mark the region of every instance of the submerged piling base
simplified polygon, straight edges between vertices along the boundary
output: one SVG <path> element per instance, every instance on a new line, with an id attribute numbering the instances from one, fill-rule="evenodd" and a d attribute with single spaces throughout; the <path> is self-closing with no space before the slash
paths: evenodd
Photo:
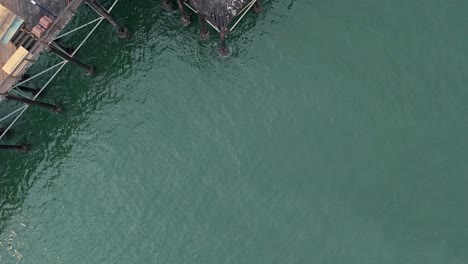
<path id="1" fill-rule="evenodd" d="M 200 39 L 204 40 L 208 40 L 210 36 L 209 32 L 207 28 L 207 23 L 203 14 L 198 13 L 199 22 L 200 26 Z"/>
<path id="2" fill-rule="evenodd" d="M 257 0 L 254 5 L 253 8 L 253 12 L 258 14 L 259 13 L 262 11 L 261 5 L 261 1 L 260 3 L 261 0 Z"/>
<path id="3" fill-rule="evenodd" d="M 183 26 L 187 26 L 191 23 L 190 18 L 189 16 L 188 16 L 183 3 L 184 0 L 177 0 L 178 6 L 181 12 L 181 19 L 180 19 Z"/>
<path id="4" fill-rule="evenodd" d="M 161 5 L 162 9 L 166 11 L 172 11 L 173 9 L 172 3 L 171 0 L 162 0 Z"/>
<path id="5" fill-rule="evenodd" d="M 220 33 L 220 38 L 219 51 L 219 55 L 225 57 L 227 57 L 230 53 L 230 52 L 226 45 L 226 41 L 225 39 L 228 32 L 228 29 L 222 29 Z"/>

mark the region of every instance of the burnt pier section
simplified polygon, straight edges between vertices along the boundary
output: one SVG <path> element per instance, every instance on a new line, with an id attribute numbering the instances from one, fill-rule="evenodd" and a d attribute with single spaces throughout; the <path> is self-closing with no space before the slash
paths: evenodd
<path id="1" fill-rule="evenodd" d="M 190 24 L 190 19 L 185 9 L 186 7 L 197 13 L 198 18 L 200 25 L 200 37 L 203 41 L 209 38 L 209 32 L 207 29 L 207 23 L 216 29 L 219 33 L 219 54 L 222 56 L 226 56 L 229 54 L 229 50 L 226 44 L 226 38 L 230 32 L 249 10 L 252 9 L 256 13 L 260 12 L 261 8 L 260 4 L 260 0 L 177 0 L 178 5 L 181 12 L 181 21 L 184 26 Z M 161 0 L 161 4 L 165 10 L 171 5 L 171 0 Z"/>

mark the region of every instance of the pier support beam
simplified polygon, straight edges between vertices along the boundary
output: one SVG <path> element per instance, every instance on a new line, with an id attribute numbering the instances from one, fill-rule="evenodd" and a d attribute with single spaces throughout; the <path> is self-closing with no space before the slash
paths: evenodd
<path id="1" fill-rule="evenodd" d="M 188 26 L 191 22 L 189 17 L 186 12 L 185 7 L 183 3 L 184 0 L 177 0 L 178 5 L 181 12 L 181 22 L 183 26 Z"/>
<path id="2" fill-rule="evenodd" d="M 69 47 L 65 47 L 64 45 L 60 44 L 60 39 L 58 40 L 54 40 L 53 44 L 55 45 L 64 51 L 69 54 L 71 54 L 75 51 L 74 49 Z"/>
<path id="3" fill-rule="evenodd" d="M 172 5 L 172 1 L 170 0 L 162 0 L 161 6 L 163 7 L 161 8 L 167 11 L 171 11 L 173 9 Z"/>
<path id="4" fill-rule="evenodd" d="M 53 45 L 49 45 L 49 51 L 55 54 L 63 59 L 68 61 L 86 70 L 89 75 L 93 75 L 95 71 L 94 67 L 92 66 L 87 65 L 81 62 L 67 54 L 62 51 Z"/>
<path id="5" fill-rule="evenodd" d="M 4 128 L 0 128 L 0 136 L 3 135 L 6 131 L 6 129 Z M 7 134 L 4 136 L 8 136 L 8 134 L 12 132 L 11 128 L 10 130 L 8 130 Z"/>
<path id="6" fill-rule="evenodd" d="M 38 101 L 29 99 L 27 98 L 10 95 L 3 95 L 3 99 L 4 98 L 7 100 L 19 102 L 27 104 L 32 106 L 36 106 L 46 108 L 51 110 L 56 113 L 60 113 L 62 111 L 61 107 L 60 107 L 56 105 Z"/>
<path id="7" fill-rule="evenodd" d="M 130 35 L 128 30 L 119 23 L 108 13 L 106 9 L 101 6 L 96 0 L 85 0 L 90 6 L 94 8 L 94 9 L 99 15 L 103 17 L 115 28 L 118 33 L 119 38 L 120 38 L 124 39 L 129 37 Z"/>
<path id="8" fill-rule="evenodd" d="M 207 29 L 207 23 L 205 19 L 205 16 L 199 13 L 198 14 L 199 21 L 200 27 L 200 38 L 203 40 L 208 40 L 210 36 L 209 33 L 209 31 Z"/>
<path id="9" fill-rule="evenodd" d="M 29 151 L 30 147 L 26 144 L 21 144 L 19 145 L 0 145 L 0 150 L 17 150 L 19 152 L 25 152 Z"/>
<path id="10" fill-rule="evenodd" d="M 224 56 L 228 56 L 230 52 L 226 45 L 226 39 L 225 41 L 226 35 L 227 35 L 229 31 L 227 28 L 224 28 L 220 30 L 220 36 L 219 53 L 220 55 L 226 57 Z"/>
<path id="11" fill-rule="evenodd" d="M 23 86 L 17 86 L 16 88 L 19 90 L 24 92 L 28 92 L 32 94 L 33 95 L 37 95 L 37 94 L 40 90 L 36 88 L 32 88 Z"/>

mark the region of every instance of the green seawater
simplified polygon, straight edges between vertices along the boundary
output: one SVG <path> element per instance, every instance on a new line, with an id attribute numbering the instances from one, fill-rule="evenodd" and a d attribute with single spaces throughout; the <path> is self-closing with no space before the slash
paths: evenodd
<path id="1" fill-rule="evenodd" d="M 42 109 L 30 108 L 17 125 L 6 143 L 29 142 L 33 147 L 30 154 L 0 151 L 0 263 L 100 263 L 131 263 L 270 264 L 274 263 L 385 264 L 457 264 L 468 263 L 468 88 L 468 14 L 468 2 L 460 0 L 354 0 L 265 0 L 262 14 L 248 14 L 228 39 L 231 57 L 221 58 L 216 54 L 217 36 L 213 31 L 208 42 L 199 41 L 197 17 L 192 14 L 192 24 L 184 29 L 179 23 L 179 12 L 163 12 L 158 1 L 120 0 L 112 13 L 133 32 L 132 39 L 121 41 L 108 23 L 103 23 L 78 52 L 77 57 L 96 66 L 98 75 L 90 77 L 73 65 L 67 65 L 41 97 L 43 101 L 60 103 L 66 111 L 59 116 Z M 77 26 L 96 17 L 89 9 L 82 8 L 71 26 Z M 46 54 L 31 71 L 38 71 L 59 61 Z M 76 46 L 89 28 L 62 40 L 64 45 Z M 1 103 L 2 111 L 15 105 Z M 107 8 L 112 1 L 101 1 Z"/>

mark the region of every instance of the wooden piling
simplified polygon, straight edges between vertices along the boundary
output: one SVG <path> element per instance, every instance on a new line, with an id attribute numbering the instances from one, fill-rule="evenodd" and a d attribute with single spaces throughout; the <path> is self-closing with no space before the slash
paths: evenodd
<path id="1" fill-rule="evenodd" d="M 15 150 L 19 152 L 28 152 L 30 150 L 30 146 L 27 144 L 21 144 L 19 145 L 0 145 L 0 150 Z"/>
<path id="2" fill-rule="evenodd" d="M 68 61 L 84 69 L 89 75 L 93 75 L 95 73 L 95 69 L 94 66 L 85 64 L 78 60 L 72 57 L 68 54 L 67 54 L 53 45 L 51 45 L 50 44 L 49 49 L 50 52 L 55 54 L 63 59 Z"/>
<path id="3" fill-rule="evenodd" d="M 106 9 L 105 9 L 95 0 L 85 0 L 99 15 L 103 17 L 115 28 L 117 32 L 119 37 L 123 39 L 128 38 L 130 35 L 128 30 L 118 22 L 108 13 Z"/>
<path id="4" fill-rule="evenodd" d="M 19 102 L 27 104 L 32 106 L 36 106 L 48 109 L 56 113 L 58 113 L 62 112 L 62 108 L 57 105 L 47 103 L 35 100 L 32 100 L 27 98 L 10 95 L 3 95 L 3 97 L 7 100 Z"/>

